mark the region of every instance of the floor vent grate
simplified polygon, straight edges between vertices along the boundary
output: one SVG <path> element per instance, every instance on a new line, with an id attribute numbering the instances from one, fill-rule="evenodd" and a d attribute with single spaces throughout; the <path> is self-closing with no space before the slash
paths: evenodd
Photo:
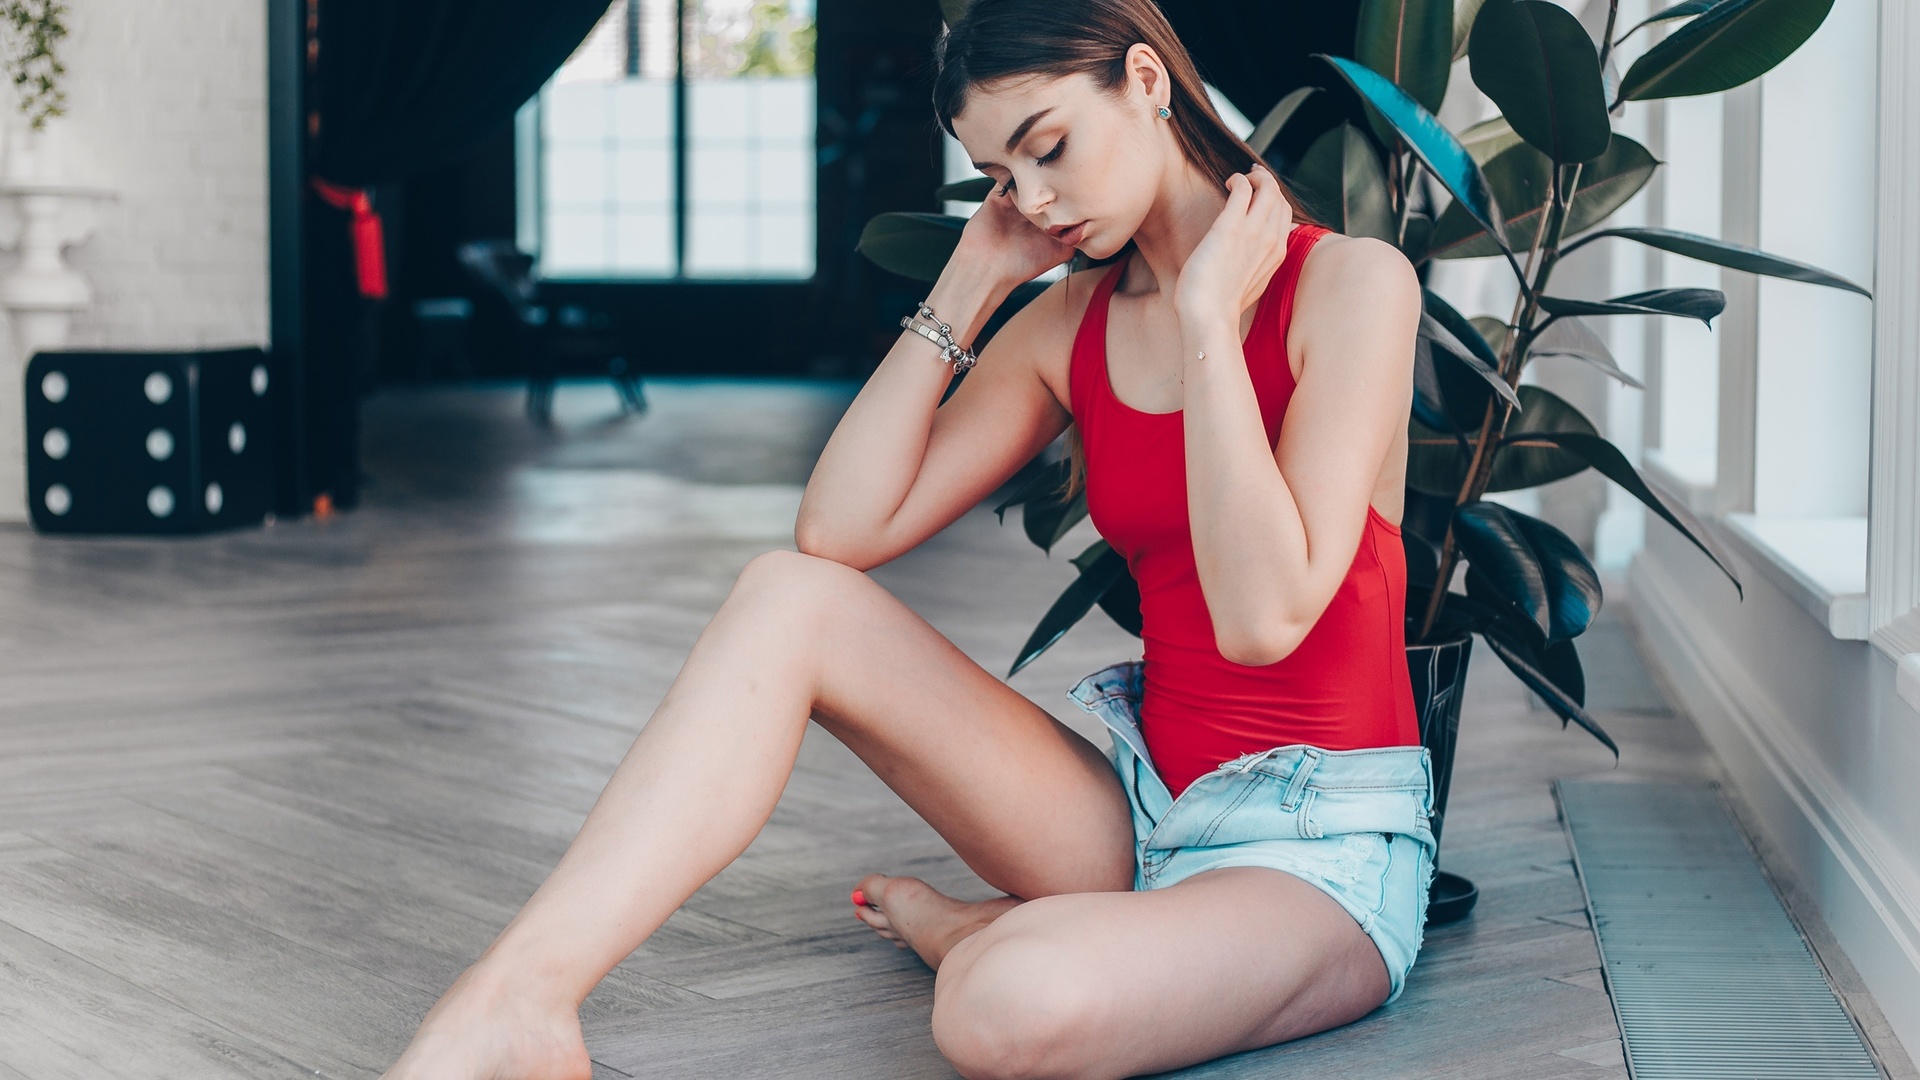
<path id="1" fill-rule="evenodd" d="M 1556 786 L 1624 1043 L 1628 1069 L 1635 1080 L 1880 1080 L 1882 1073 L 1712 786 L 1705 785 L 1559 781 Z"/>

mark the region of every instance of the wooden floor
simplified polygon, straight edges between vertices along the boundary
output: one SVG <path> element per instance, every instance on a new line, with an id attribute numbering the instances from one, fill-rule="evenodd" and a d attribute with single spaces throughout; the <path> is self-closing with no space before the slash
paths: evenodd
<path id="1" fill-rule="evenodd" d="M 551 435 L 528 429 L 510 388 L 382 395 L 367 410 L 369 491 L 364 509 L 333 519 L 190 541 L 45 539 L 19 529 L 0 534 L 0 1079 L 373 1077 L 399 1050 L 425 1009 L 543 878 L 741 566 L 755 553 L 788 543 L 800 486 L 850 387 L 686 382 L 650 383 L 651 415 L 618 422 L 605 386 L 563 386 Z M 992 895 L 910 811 L 838 744 L 816 728 L 771 825 L 743 858 L 708 885 L 589 999 L 584 1017 L 599 1076 L 676 1077 L 953 1077 L 927 1033 L 932 973 L 851 919 L 846 892 L 865 871 L 916 874 L 968 897 Z M 1548 779 L 1613 770 L 1605 750 L 1535 709 L 1499 667 L 1480 664 L 1467 703 L 1442 865 L 1476 879 L 1484 896 L 1471 920 L 1433 930 L 1402 999 L 1346 1029 L 1187 1071 L 1191 1077 L 1625 1077 L 1617 1036 Z M 875 576 L 996 672 L 1074 570 L 981 510 Z M 1625 750 L 1620 773 L 1689 777 L 1713 772 L 1697 736 L 1650 692 L 1622 622 L 1609 618 L 1588 639 L 1593 694 Z M 1096 740 L 1105 737 L 1062 693 L 1081 673 L 1135 652 L 1138 643 L 1096 615 L 1013 684 Z"/>

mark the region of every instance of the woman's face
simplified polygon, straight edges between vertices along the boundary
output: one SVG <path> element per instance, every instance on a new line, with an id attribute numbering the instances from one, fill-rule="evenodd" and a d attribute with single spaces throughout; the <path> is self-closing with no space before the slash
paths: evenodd
<path id="1" fill-rule="evenodd" d="M 1147 216 L 1165 172 L 1166 154 L 1179 152 L 1149 92 L 1137 77 L 1129 79 L 1120 95 L 1104 90 L 1088 75 L 1012 79 L 970 89 L 963 111 L 953 117 L 954 130 L 976 167 L 1008 190 L 1016 207 L 1029 222 L 1096 259 L 1121 251 Z"/>

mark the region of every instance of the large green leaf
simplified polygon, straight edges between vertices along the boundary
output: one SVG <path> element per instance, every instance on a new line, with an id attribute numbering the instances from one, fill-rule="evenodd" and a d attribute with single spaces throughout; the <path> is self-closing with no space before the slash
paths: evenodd
<path id="1" fill-rule="evenodd" d="M 1014 675 L 1051 646 L 1092 609 L 1102 595 L 1127 574 L 1126 560 L 1103 541 L 1097 541 L 1073 560 L 1080 571 L 1080 576 L 1062 592 L 1023 645 L 1008 673 L 1008 677 Z"/>
<path id="2" fill-rule="evenodd" d="M 1475 84 L 1496 103 L 1516 133 L 1557 163 L 1588 162 L 1608 149 L 1611 132 L 1598 52 L 1575 16 L 1550 0 L 1486 0 L 1475 21 L 1469 45 L 1470 68 Z"/>
<path id="3" fill-rule="evenodd" d="M 1522 402 L 1498 371 L 1499 359 L 1497 348 L 1485 339 L 1474 321 L 1467 319 L 1436 293 L 1423 289 L 1423 314 L 1418 335 L 1433 342 L 1435 359 L 1452 361 L 1436 365 L 1437 386 L 1452 430 L 1478 430 L 1485 418 L 1490 393 L 1497 394 L 1518 410 Z"/>
<path id="4" fill-rule="evenodd" d="M 1441 296 L 1428 289 L 1423 289 L 1423 310 L 1467 347 L 1470 353 L 1480 359 L 1490 367 L 1498 369 L 1499 361 L 1498 354 L 1494 346 L 1486 340 L 1474 322 L 1463 315 Z"/>
<path id="5" fill-rule="evenodd" d="M 1500 319 L 1490 315 L 1473 316 L 1470 322 L 1496 352 L 1504 350 L 1509 327 Z"/>
<path id="6" fill-rule="evenodd" d="M 1484 0 L 1457 0 L 1454 11 L 1452 33 L 1451 58 L 1456 61 L 1466 56 L 1469 44 L 1471 28 Z"/>
<path id="7" fill-rule="evenodd" d="M 1005 512 L 1010 508 L 1034 502 L 1062 502 L 1070 468 L 1069 459 L 1061 458 L 1048 463 L 1036 458 L 1025 467 L 1025 476 L 1006 499 L 994 507 L 997 518 L 1003 523 Z"/>
<path id="8" fill-rule="evenodd" d="M 1076 525 L 1087 517 L 1086 493 L 1083 489 L 1067 500 L 1054 499 L 1028 501 L 1023 508 L 1023 529 L 1032 542 L 1050 554 L 1051 547 Z"/>
<path id="9" fill-rule="evenodd" d="M 1600 301 L 1589 301 L 1542 295 L 1539 299 L 1539 307 L 1553 316 L 1625 314 L 1662 314 L 1698 319 L 1711 328 L 1711 319 L 1725 310 L 1725 294 L 1717 290 L 1697 288 L 1661 288 Z"/>
<path id="10" fill-rule="evenodd" d="M 1430 429 L 1441 431 L 1455 426 L 1447 415 L 1445 393 L 1441 386 L 1437 360 L 1433 357 L 1436 351 L 1430 338 L 1422 334 L 1416 338 L 1413 377 L 1413 397 L 1411 411 L 1413 420 Z"/>
<path id="11" fill-rule="evenodd" d="M 1814 266 L 1727 241 L 1669 229 L 1644 227 L 1621 227 L 1590 233 L 1565 246 L 1562 253 L 1569 252 L 1591 241 L 1612 237 L 1631 239 L 1655 248 L 1722 266 L 1757 274 L 1838 288 L 1871 298 L 1871 292 L 1858 284 Z"/>
<path id="12" fill-rule="evenodd" d="M 1390 208 L 1386 174 L 1372 143 L 1357 127 L 1345 123 L 1319 136 L 1302 157 L 1291 178 L 1296 190 L 1331 230 L 1349 235 L 1368 236 L 1394 242 L 1396 225 Z"/>
<path id="13" fill-rule="evenodd" d="M 1550 641 L 1539 653 L 1540 662 L 1537 666 L 1559 688 L 1576 703 L 1584 706 L 1585 688 L 1584 671 L 1576 648 L 1571 640 Z M 1563 730 L 1566 725 L 1567 718 L 1563 717 Z"/>
<path id="14" fill-rule="evenodd" d="M 1480 502 L 1459 508 L 1454 519 L 1454 536 L 1463 556 L 1499 598 L 1523 614 L 1545 641 L 1572 639 L 1584 632 L 1591 624 L 1602 602 L 1601 584 L 1596 571 L 1577 543 L 1550 523 L 1493 503 Z"/>
<path id="15" fill-rule="evenodd" d="M 1470 451 L 1453 435 L 1414 420 L 1409 425 L 1406 485 L 1412 490 L 1431 495 L 1453 497 L 1460 491 L 1467 469 Z"/>
<path id="16" fill-rule="evenodd" d="M 1525 489 L 1577 474 L 1589 466 L 1587 460 L 1547 440 L 1546 436 L 1566 433 L 1598 436 L 1593 424 L 1571 404 L 1542 388 L 1528 384 L 1517 388 L 1522 410 L 1510 418 L 1502 444 L 1497 450 L 1488 490 L 1496 492 Z M 1416 424 L 1410 427 L 1408 486 L 1427 494 L 1454 495 L 1461 489 L 1470 460 L 1470 451 L 1451 435 Z"/>
<path id="17" fill-rule="evenodd" d="M 1470 346 L 1427 311 L 1423 311 L 1418 336 L 1434 343 L 1436 359 L 1444 357 L 1477 377 L 1491 390 L 1504 398 L 1516 408 L 1523 407 L 1520 399 L 1509 385 L 1484 358 L 1475 354 Z M 1476 396 L 1479 405 L 1484 406 L 1485 395 L 1484 390 Z M 1475 408 L 1473 412 L 1476 427 L 1481 408 Z"/>
<path id="18" fill-rule="evenodd" d="M 1618 94 L 1622 100 L 1642 100 L 1717 93 L 1745 83 L 1772 69 L 1812 36 L 1829 12 L 1834 0 L 1723 0 L 1652 47 L 1629 67 Z"/>
<path id="19" fill-rule="evenodd" d="M 1123 573 L 1099 596 L 1098 605 L 1118 626 L 1137 637 L 1142 634 L 1143 620 L 1140 609 L 1141 599 L 1137 582 L 1123 566 Z"/>
<path id="20" fill-rule="evenodd" d="M 1544 641 L 1551 629 L 1551 603 L 1541 562 L 1512 518 L 1512 512 L 1499 504 L 1480 502 L 1460 507 L 1455 514 L 1452 533 L 1457 547 L 1469 566 L 1469 595 L 1510 607 Z M 1484 586 L 1491 596 L 1482 596 L 1479 586 Z"/>
<path id="21" fill-rule="evenodd" d="M 1528 350 L 1528 359 L 1551 356 L 1564 356 L 1578 358 L 1624 384 L 1637 389 L 1645 389 L 1644 384 L 1620 368 L 1604 341 L 1578 316 L 1564 316 L 1556 319 L 1531 340 Z"/>
<path id="22" fill-rule="evenodd" d="M 1361 0 L 1357 22 L 1354 59 L 1391 80 L 1430 113 L 1437 113 L 1445 96 L 1451 65 L 1453 6 L 1451 0 Z M 1392 145 L 1395 135 L 1393 128 L 1373 110 L 1369 109 L 1369 122 L 1382 144 Z"/>
<path id="23" fill-rule="evenodd" d="M 1593 425 L 1577 408 L 1551 392 L 1537 386 L 1523 385 L 1519 390 L 1524 409 L 1510 420 L 1502 444 L 1497 453 L 1487 491 L 1497 492 L 1527 489 L 1577 474 L 1588 466 L 1584 460 L 1553 445 L 1543 445 L 1533 440 L 1546 433 L 1598 434 Z"/>
<path id="24" fill-rule="evenodd" d="M 1616 447 L 1599 435 L 1574 432 L 1555 432 L 1537 434 L 1534 439 L 1552 443 L 1580 457 L 1595 469 L 1619 485 L 1677 530 L 1715 563 L 1743 595 L 1740 581 L 1730 568 L 1731 557 L 1726 554 L 1705 525 L 1680 503 L 1669 503 L 1652 490 Z"/>
<path id="25" fill-rule="evenodd" d="M 1581 167 L 1563 235 L 1569 236 L 1599 223 L 1634 196 L 1654 173 L 1659 163 L 1644 146 L 1625 136 L 1614 134 L 1605 154 Z M 1506 214 L 1505 227 L 1508 242 L 1523 250 L 1531 247 L 1542 222 L 1551 191 L 1552 162 L 1543 153 L 1524 143 L 1514 142 L 1501 151 L 1488 163 L 1484 174 Z M 1430 256 L 1437 258 L 1465 258 L 1499 254 L 1500 249 L 1471 215 L 1450 205 L 1436 224 L 1429 246 Z"/>
<path id="26" fill-rule="evenodd" d="M 1503 116 L 1497 115 L 1468 127 L 1457 136 L 1463 147 L 1483 168 L 1504 149 L 1523 141 Z"/>
<path id="27" fill-rule="evenodd" d="M 1246 140 L 1257 155 L 1265 156 L 1273 141 L 1307 99 L 1320 90 L 1318 86 L 1305 86 L 1296 89 L 1281 98 L 1260 122 Z"/>
<path id="28" fill-rule="evenodd" d="M 937 280 L 956 247 L 967 219 L 955 216 L 913 212 L 888 212 L 877 215 L 866 224 L 856 248 L 881 268 L 902 276 L 930 282 Z"/>
<path id="29" fill-rule="evenodd" d="M 997 182 L 990 177 L 980 176 L 965 179 L 946 184 L 936 189 L 935 198 L 945 201 L 974 202 L 984 202 L 994 189 Z"/>
<path id="30" fill-rule="evenodd" d="M 1355 91 L 1396 129 L 1402 140 L 1433 176 L 1454 196 L 1455 203 L 1503 244 L 1505 240 L 1499 207 L 1476 162 L 1436 117 L 1389 80 L 1355 61 L 1315 53 L 1330 64 Z"/>
<path id="31" fill-rule="evenodd" d="M 1690 17 L 1700 14 L 1712 8 L 1723 0 L 1681 0 L 1683 1 L 1655 13 L 1617 36 L 1616 42 L 1623 40 L 1641 28 L 1661 22 Z"/>
<path id="32" fill-rule="evenodd" d="M 1517 512 L 1514 517 L 1541 564 L 1550 602 L 1550 641 L 1566 640 L 1579 636 L 1591 625 L 1603 601 L 1603 592 L 1597 572 L 1577 543 L 1549 523 Z"/>
<path id="33" fill-rule="evenodd" d="M 1496 626 L 1482 632 L 1482 637 L 1510 670 L 1556 714 L 1577 724 L 1619 756 L 1618 746 L 1597 722 L 1585 712 L 1582 702 L 1569 695 L 1544 669 L 1548 663 L 1531 643 L 1519 640 Z"/>
<path id="34" fill-rule="evenodd" d="M 950 27 L 959 21 L 965 14 L 971 0 L 938 0 L 944 22 Z"/>

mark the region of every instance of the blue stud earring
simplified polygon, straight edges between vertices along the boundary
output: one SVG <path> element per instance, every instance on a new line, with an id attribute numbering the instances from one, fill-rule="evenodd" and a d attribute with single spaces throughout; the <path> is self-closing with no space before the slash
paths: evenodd
<path id="1" fill-rule="evenodd" d="M 1156 110 L 1160 119 L 1170 119 L 1171 115 L 1171 109 L 1165 106 L 1161 106 Z"/>

